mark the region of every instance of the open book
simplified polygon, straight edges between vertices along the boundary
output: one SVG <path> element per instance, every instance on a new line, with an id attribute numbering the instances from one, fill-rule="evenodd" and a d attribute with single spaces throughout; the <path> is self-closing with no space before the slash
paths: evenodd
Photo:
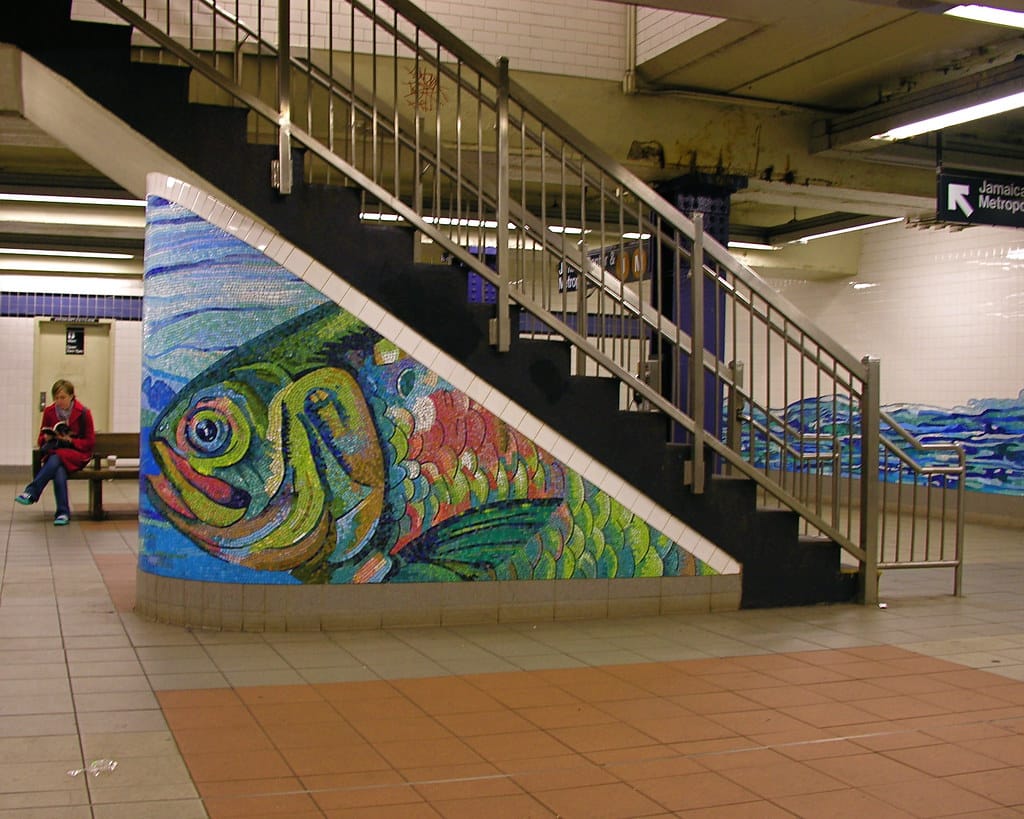
<path id="1" fill-rule="evenodd" d="M 65 421 L 59 421 L 54 427 L 43 427 L 41 431 L 43 435 L 51 438 L 58 436 L 67 436 L 71 434 L 71 428 Z"/>

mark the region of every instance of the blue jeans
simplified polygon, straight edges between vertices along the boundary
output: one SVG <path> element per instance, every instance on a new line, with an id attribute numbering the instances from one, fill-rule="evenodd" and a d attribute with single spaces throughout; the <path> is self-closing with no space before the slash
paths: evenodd
<path id="1" fill-rule="evenodd" d="M 56 515 L 70 515 L 67 485 L 67 471 L 61 459 L 55 455 L 51 455 L 45 461 L 33 481 L 26 486 L 25 491 L 31 495 L 34 500 L 38 500 L 47 483 L 52 480 L 56 502 Z"/>

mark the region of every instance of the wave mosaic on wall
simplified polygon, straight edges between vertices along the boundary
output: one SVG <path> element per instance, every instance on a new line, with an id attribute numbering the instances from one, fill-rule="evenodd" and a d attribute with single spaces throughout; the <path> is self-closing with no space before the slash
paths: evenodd
<path id="1" fill-rule="evenodd" d="M 322 294 L 255 249 L 176 204 L 151 195 L 147 214 L 142 420 L 140 569 L 163 576 L 236 583 L 344 583 L 681 576 L 714 573 L 710 567 Z"/>
<path id="2" fill-rule="evenodd" d="M 882 407 L 893 419 L 924 444 L 957 443 L 964 448 L 967 467 L 965 489 L 983 493 L 1024 496 L 1024 389 L 1014 399 L 972 399 L 963 406 L 944 408 L 921 404 L 903 403 Z M 795 402 L 773 415 L 785 419 L 789 429 L 828 438 L 834 435 L 840 452 L 839 462 L 844 477 L 858 477 L 861 472 L 859 416 L 846 399 L 828 396 Z M 920 465 L 953 465 L 950 455 L 913 450 L 893 433 L 888 436 Z M 775 469 L 781 464 L 778 445 L 767 445 L 762 434 L 755 435 L 756 462 L 763 466 L 767 459 Z M 898 464 L 889 457 L 879 476 L 882 480 L 893 482 L 899 479 Z M 830 461 L 823 460 L 816 466 L 825 474 L 831 474 Z M 763 427 L 768 425 L 768 418 L 762 413 L 758 419 Z M 749 433 L 743 441 L 748 450 L 751 443 Z M 772 428 L 781 436 L 781 428 L 776 425 Z M 911 476 L 904 470 L 903 480 Z M 792 462 L 787 462 L 786 469 L 792 468 Z"/>

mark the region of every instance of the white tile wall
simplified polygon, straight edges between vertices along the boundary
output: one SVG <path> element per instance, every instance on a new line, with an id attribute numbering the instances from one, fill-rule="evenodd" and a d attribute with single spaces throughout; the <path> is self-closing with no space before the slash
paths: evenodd
<path id="1" fill-rule="evenodd" d="M 625 66 L 625 5 L 597 0 L 520 0 L 513 4 L 503 0 L 423 0 L 417 5 L 493 63 L 501 56 L 509 57 L 512 70 L 529 66 L 529 70 L 595 79 L 621 80 Z M 313 12 L 307 15 L 305 3 L 293 2 L 291 25 L 296 38 L 305 38 L 309 17 L 312 46 L 321 48 L 327 42 L 328 26 L 325 0 L 313 0 Z M 349 16 L 346 12 L 334 15 L 334 41 L 340 50 L 353 38 L 358 50 L 365 50 L 370 41 L 366 27 L 358 25 L 354 36 L 350 30 Z M 74 18 L 110 22 L 116 18 L 93 0 L 73 0 Z M 257 0 L 238 0 L 239 17 L 255 26 Z M 196 20 L 198 42 L 209 36 L 209 17 L 198 13 Z M 268 38 L 276 38 L 276 21 L 264 20 L 263 31 Z M 218 34 L 219 42 L 228 43 L 234 38 L 234 31 L 224 26 Z M 150 4 L 152 18 L 160 20 L 159 5 Z M 142 0 L 126 4 L 141 10 Z"/>
<path id="2" fill-rule="evenodd" d="M 724 19 L 694 14 L 642 7 L 637 9 L 637 63 L 641 64 L 678 45 L 718 25 Z"/>
<path id="3" fill-rule="evenodd" d="M 4 387 L 0 394 L 0 428 L 5 431 L 0 437 L 0 465 L 14 465 L 28 467 L 31 463 L 31 451 L 34 446 L 39 423 L 38 400 L 33 394 L 33 370 L 35 334 L 35 318 L 0 318 L 0 350 L 4 351 L 0 359 L 0 366 Z"/>
<path id="4" fill-rule="evenodd" d="M 141 403 L 142 340 L 142 322 L 136 321 L 113 322 L 112 331 L 113 361 L 111 415 L 111 432 L 134 432 L 140 429 Z"/>
<path id="5" fill-rule="evenodd" d="M 36 318 L 0 317 L 0 348 L 4 354 L 0 359 L 0 375 L 4 388 L 0 395 L 0 426 L 5 432 L 0 438 L 0 467 L 28 467 L 31 462 L 31 450 L 35 443 L 39 420 L 38 397 L 34 394 L 33 377 Z M 134 321 L 113 322 L 111 330 L 113 365 L 114 370 L 111 376 L 112 404 L 112 431 L 127 432 L 139 431 L 140 425 L 141 367 L 142 322 Z"/>
<path id="6" fill-rule="evenodd" d="M 910 229 L 897 225 L 865 232 L 857 282 L 876 286 L 855 290 L 851 281 L 782 283 L 779 291 L 858 357 L 871 353 L 881 359 L 881 397 L 883 403 L 910 402 L 952 408 L 974 398 L 1011 398 L 1024 389 L 1024 235 L 1010 228 L 974 227 L 961 231 Z"/>

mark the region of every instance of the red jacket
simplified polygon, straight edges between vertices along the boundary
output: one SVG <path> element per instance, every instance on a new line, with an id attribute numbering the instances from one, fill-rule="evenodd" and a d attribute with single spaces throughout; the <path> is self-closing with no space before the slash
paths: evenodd
<path id="1" fill-rule="evenodd" d="M 95 446 L 95 431 L 91 411 L 74 398 L 67 422 L 72 431 L 72 447 L 60 447 L 45 455 L 44 459 L 54 452 L 61 459 L 67 471 L 72 472 L 82 469 L 92 457 Z M 49 404 L 43 411 L 41 427 L 54 427 L 59 420 L 55 404 Z M 36 445 L 41 446 L 45 438 L 41 430 Z"/>

